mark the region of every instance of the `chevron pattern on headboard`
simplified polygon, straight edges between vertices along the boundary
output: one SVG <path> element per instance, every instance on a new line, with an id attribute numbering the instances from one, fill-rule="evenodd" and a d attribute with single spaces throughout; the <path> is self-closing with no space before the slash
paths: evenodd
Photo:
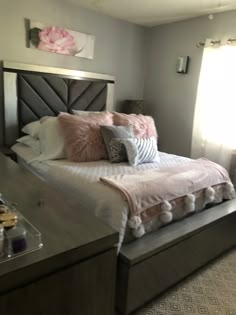
<path id="1" fill-rule="evenodd" d="M 47 75 L 22 74 L 18 72 L 17 77 L 18 112 L 19 128 L 28 123 L 39 119 L 44 116 L 56 116 L 60 112 L 67 112 L 71 113 L 73 109 L 89 111 L 101 111 L 105 109 L 107 96 L 107 83 L 105 82 L 81 80 L 70 79 Z"/>
<path id="2" fill-rule="evenodd" d="M 39 119 L 45 116 L 55 116 L 62 112 L 72 113 L 73 110 L 96 111 L 109 110 L 113 110 L 114 100 L 114 89 L 115 77 L 110 75 L 82 71 L 62 68 L 57 68 L 46 66 L 18 63 L 7 61 L 3 61 L 3 76 L 4 106 L 3 110 L 4 122 L 4 126 L 3 130 L 4 136 L 4 145 L 9 146 L 14 144 L 21 134 L 20 130 L 26 124 Z"/>

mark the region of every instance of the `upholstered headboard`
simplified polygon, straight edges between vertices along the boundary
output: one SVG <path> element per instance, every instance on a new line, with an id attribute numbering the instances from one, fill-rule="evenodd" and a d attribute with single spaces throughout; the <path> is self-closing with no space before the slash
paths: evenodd
<path id="1" fill-rule="evenodd" d="M 106 75 L 71 70 L 29 65 L 4 62 L 3 68 L 4 74 L 4 110 L 5 134 L 4 136 L 6 145 L 12 145 L 19 136 L 20 129 L 26 124 L 39 119 L 44 116 L 56 116 L 60 112 L 67 112 L 72 113 L 72 110 L 99 111 L 113 109 L 113 95 L 114 77 Z"/>

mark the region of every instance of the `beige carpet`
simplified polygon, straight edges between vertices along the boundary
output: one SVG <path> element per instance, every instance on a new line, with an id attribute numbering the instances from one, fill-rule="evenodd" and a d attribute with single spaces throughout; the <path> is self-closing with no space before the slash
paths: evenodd
<path id="1" fill-rule="evenodd" d="M 193 314 L 222 315 L 236 315 L 236 248 L 224 255 L 215 261 L 188 278 L 153 302 L 141 310 L 135 313 L 135 315 L 189 315 Z"/>

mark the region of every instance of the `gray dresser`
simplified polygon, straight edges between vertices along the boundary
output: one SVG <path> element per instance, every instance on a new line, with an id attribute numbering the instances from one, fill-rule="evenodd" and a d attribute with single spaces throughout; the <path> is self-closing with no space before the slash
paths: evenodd
<path id="1" fill-rule="evenodd" d="M 34 176 L 27 171 L 22 169 L 13 161 L 1 154 L 0 159 L 0 191 L 9 201 L 17 203 L 17 209 L 42 233 L 43 247 L 39 250 L 0 264 L 0 314 L 5 315 L 21 314 L 28 315 L 110 315 L 114 314 L 114 302 L 116 267 L 116 250 L 114 246 L 118 240 L 118 233 L 90 214 L 67 200 L 65 196 L 49 186 L 44 182 Z"/>

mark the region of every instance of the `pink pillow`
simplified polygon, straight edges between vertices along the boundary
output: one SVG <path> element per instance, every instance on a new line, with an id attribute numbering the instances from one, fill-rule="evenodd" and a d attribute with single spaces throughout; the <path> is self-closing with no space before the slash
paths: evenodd
<path id="1" fill-rule="evenodd" d="M 154 121 L 152 117 L 150 116 L 146 116 L 139 114 L 138 115 L 134 114 L 126 114 L 114 112 L 113 115 L 113 121 L 114 125 L 122 126 L 131 125 L 132 125 L 135 137 L 140 138 L 146 138 L 153 137 L 157 138 L 157 133 Z"/>
<path id="2" fill-rule="evenodd" d="M 98 161 L 96 160 L 108 159 L 107 153 L 100 129 L 100 125 L 112 125 L 112 114 L 107 112 L 102 112 L 99 114 L 91 114 L 87 116 L 81 116 L 71 115 L 66 113 L 62 113 L 58 116 L 58 120 L 60 124 L 64 138 L 65 144 L 65 148 L 68 159 L 75 162 Z"/>

